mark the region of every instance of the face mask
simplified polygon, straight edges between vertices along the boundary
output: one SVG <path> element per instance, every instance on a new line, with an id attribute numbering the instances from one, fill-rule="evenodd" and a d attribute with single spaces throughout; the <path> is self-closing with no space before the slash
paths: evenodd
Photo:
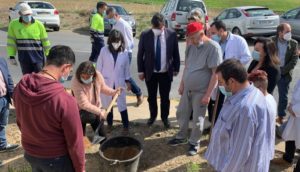
<path id="1" fill-rule="evenodd" d="M 257 61 L 259 61 L 260 57 L 260 53 L 258 51 L 254 50 L 252 52 L 252 58 Z"/>
<path id="2" fill-rule="evenodd" d="M 202 46 L 204 43 L 204 41 L 199 41 L 198 47 Z"/>
<path id="3" fill-rule="evenodd" d="M 32 16 L 30 15 L 25 15 L 27 16 L 22 16 L 22 20 L 26 23 L 30 23 L 32 19 Z"/>
<path id="4" fill-rule="evenodd" d="M 69 72 L 66 76 L 63 76 L 60 78 L 60 82 L 63 83 L 68 80 L 68 78 L 70 74 Z"/>
<path id="5" fill-rule="evenodd" d="M 102 17 L 106 17 L 106 11 L 104 11 L 100 14 L 102 14 Z"/>
<path id="6" fill-rule="evenodd" d="M 111 19 L 109 19 L 109 23 L 113 25 L 114 25 L 118 22 L 113 18 Z"/>
<path id="7" fill-rule="evenodd" d="M 161 29 L 152 29 L 153 32 L 155 36 L 157 36 L 161 35 L 162 31 Z"/>
<path id="8" fill-rule="evenodd" d="M 114 49 L 114 50 L 118 50 L 121 45 L 121 41 L 117 42 L 119 43 L 112 43 L 112 45 Z"/>
<path id="9" fill-rule="evenodd" d="M 219 86 L 219 89 L 221 93 L 227 97 L 232 96 L 232 92 L 230 92 L 226 91 L 225 87 L 223 86 Z"/>
<path id="10" fill-rule="evenodd" d="M 211 39 L 219 43 L 221 41 L 221 37 L 219 35 L 215 34 L 211 36 Z"/>
<path id="11" fill-rule="evenodd" d="M 291 32 L 287 32 L 289 33 L 285 33 L 283 37 L 285 39 L 283 40 L 290 41 L 292 39 L 292 35 Z"/>
<path id="12" fill-rule="evenodd" d="M 90 77 L 90 78 L 86 80 L 81 77 L 82 78 L 80 78 L 83 83 L 86 84 L 91 84 L 89 83 L 93 82 L 93 76 Z"/>

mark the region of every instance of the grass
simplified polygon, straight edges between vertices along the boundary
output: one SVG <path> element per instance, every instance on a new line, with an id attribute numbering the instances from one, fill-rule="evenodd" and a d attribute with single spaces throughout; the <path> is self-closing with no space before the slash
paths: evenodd
<path id="1" fill-rule="evenodd" d="M 24 166 L 20 168 L 16 168 L 8 166 L 8 172 L 31 172 L 32 170 L 30 166 L 28 165 L 29 166 Z"/>
<path id="2" fill-rule="evenodd" d="M 197 163 L 191 162 L 186 165 L 187 172 L 199 172 L 200 170 L 200 165 Z"/>

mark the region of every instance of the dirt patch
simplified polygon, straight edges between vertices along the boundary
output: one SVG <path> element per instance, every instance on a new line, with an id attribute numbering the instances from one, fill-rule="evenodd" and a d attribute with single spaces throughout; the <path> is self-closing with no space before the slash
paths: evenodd
<path id="1" fill-rule="evenodd" d="M 135 123 L 131 123 L 130 136 L 135 138 L 141 142 L 143 146 L 143 152 L 141 156 L 138 171 L 155 172 L 159 172 L 170 171 L 174 172 L 199 171 L 212 172 L 213 170 L 207 163 L 207 162 L 203 157 L 208 144 L 208 135 L 204 135 L 201 139 L 201 147 L 198 155 L 191 157 L 186 155 L 188 147 L 188 145 L 184 145 L 175 147 L 172 147 L 166 144 L 177 132 L 179 128 L 172 128 L 166 131 L 162 126 L 156 125 L 150 128 L 145 124 Z M 24 150 L 21 148 L 14 152 L 1 153 L 0 158 L 5 164 L 0 170 L 4 172 L 9 170 L 17 172 L 27 172 L 31 171 L 28 163 L 24 160 L 23 156 Z M 99 150 L 99 145 L 94 145 L 86 149 L 86 171 L 89 172 L 105 171 L 110 171 L 111 167 L 104 159 L 100 157 Z M 7 129 L 7 138 L 9 143 L 21 144 L 20 132 L 16 124 L 14 112 L 12 109 L 9 122 Z M 292 172 L 292 167 L 288 167 L 280 165 L 271 164 L 270 171 L 273 172 Z M 112 131 L 109 135 L 109 137 L 121 136 L 122 131 L 122 127 L 120 123 L 116 122 Z M 87 136 L 91 139 L 93 133 L 89 125 L 87 128 Z M 282 152 L 277 151 L 276 154 L 277 158 L 282 156 Z"/>

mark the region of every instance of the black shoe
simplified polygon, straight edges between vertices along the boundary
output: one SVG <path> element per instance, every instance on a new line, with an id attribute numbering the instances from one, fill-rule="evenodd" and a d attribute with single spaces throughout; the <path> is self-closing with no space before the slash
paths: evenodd
<path id="1" fill-rule="evenodd" d="M 147 124 L 149 127 L 152 126 L 155 121 L 155 119 L 151 119 L 151 117 L 147 122 Z"/>
<path id="2" fill-rule="evenodd" d="M 17 144 L 7 144 L 7 146 L 3 148 L 0 148 L 0 152 L 6 152 L 13 151 L 19 148 L 19 145 Z"/>
<path id="3" fill-rule="evenodd" d="M 163 120 L 164 127 L 168 129 L 169 127 L 170 129 L 170 122 L 167 120 Z"/>
<path id="4" fill-rule="evenodd" d="M 173 146 L 183 145 L 188 143 L 187 139 L 177 139 L 175 138 L 171 140 L 168 142 L 168 145 Z"/>
<path id="5" fill-rule="evenodd" d="M 198 154 L 199 149 L 199 145 L 191 145 L 190 143 L 190 147 L 188 151 L 188 156 L 193 156 Z"/>

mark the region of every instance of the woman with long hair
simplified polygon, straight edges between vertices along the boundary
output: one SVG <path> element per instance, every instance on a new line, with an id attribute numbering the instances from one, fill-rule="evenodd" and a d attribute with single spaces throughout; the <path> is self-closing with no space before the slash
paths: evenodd
<path id="1" fill-rule="evenodd" d="M 272 94 L 276 86 L 278 81 L 280 78 L 280 61 L 277 55 L 276 47 L 274 42 L 271 40 L 267 38 L 257 38 L 254 43 L 254 50 L 252 53 L 253 60 L 250 65 L 248 69 L 248 73 L 250 73 L 257 70 L 262 70 L 266 72 L 268 76 L 268 90 L 267 88 L 268 93 Z"/>

